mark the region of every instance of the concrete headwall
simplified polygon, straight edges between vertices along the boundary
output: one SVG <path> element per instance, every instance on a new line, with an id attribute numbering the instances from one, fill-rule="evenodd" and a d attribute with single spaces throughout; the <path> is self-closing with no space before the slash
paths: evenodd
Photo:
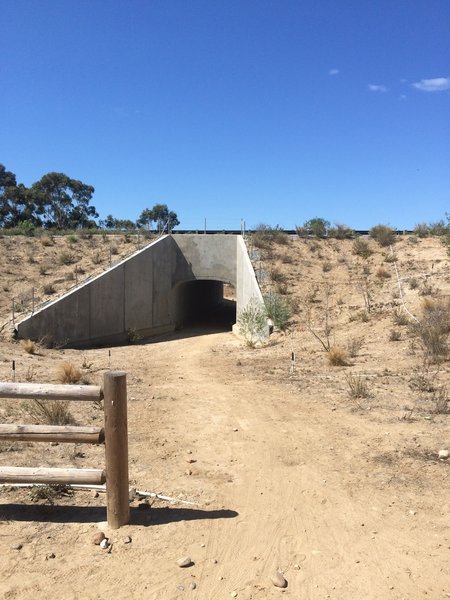
<path id="1" fill-rule="evenodd" d="M 45 337 L 51 342 L 74 347 L 125 342 L 135 332 L 142 336 L 155 335 L 175 329 L 179 318 L 190 311 L 177 305 L 182 297 L 184 302 L 189 301 L 189 297 L 180 293 L 180 286 L 189 281 L 206 280 L 231 283 L 236 289 L 238 314 L 252 298 L 262 302 L 261 293 L 242 237 L 233 235 L 169 235 L 159 239 L 95 278 L 81 285 L 62 297 L 47 305 L 17 324 L 18 337 L 38 340 Z M 203 288 L 211 301 L 217 302 L 222 288 L 221 283 Z"/>

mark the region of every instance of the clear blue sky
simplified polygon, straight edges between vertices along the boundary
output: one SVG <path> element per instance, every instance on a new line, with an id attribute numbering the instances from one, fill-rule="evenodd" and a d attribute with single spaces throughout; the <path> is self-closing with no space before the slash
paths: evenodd
<path id="1" fill-rule="evenodd" d="M 178 213 L 183 228 L 202 227 L 206 216 L 208 227 L 238 228 L 242 217 L 250 227 L 262 222 L 290 228 L 316 215 L 363 229 L 381 222 L 408 229 L 418 222 L 439 220 L 450 207 L 450 2 L 441 0 L 2 0 L 0 7 L 1 28 L 0 161 L 27 186 L 49 171 L 59 171 L 96 187 L 93 203 L 104 218 L 109 212 L 119 218 L 136 219 L 143 209 L 163 202 Z"/>

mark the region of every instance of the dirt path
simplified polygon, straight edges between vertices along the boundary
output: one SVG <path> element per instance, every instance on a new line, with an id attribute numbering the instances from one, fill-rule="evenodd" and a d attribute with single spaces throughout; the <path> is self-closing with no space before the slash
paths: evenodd
<path id="1" fill-rule="evenodd" d="M 193 508 L 165 507 L 157 503 L 150 509 L 133 505 L 133 525 L 111 534 L 113 549 L 109 555 L 91 544 L 99 517 L 93 508 L 82 524 L 76 511 L 71 522 L 39 523 L 11 519 L 3 528 L 0 592 L 6 598 L 104 598 L 111 595 L 121 598 L 222 600 L 234 596 L 240 599 L 275 598 L 283 593 L 293 598 L 378 599 L 448 598 L 450 594 L 448 499 L 436 510 L 434 493 L 421 489 L 419 501 L 413 473 L 408 487 L 391 483 L 396 471 L 387 466 L 374 467 L 369 456 L 389 444 L 389 435 L 378 424 L 346 411 L 337 411 L 316 397 L 286 384 L 267 383 L 246 366 L 248 353 L 231 334 L 213 334 L 115 350 L 113 359 L 127 366 L 130 376 L 130 471 L 140 488 L 182 495 L 201 504 Z M 268 578 L 279 566 L 289 583 L 285 592 L 272 586 Z M 174 562 L 183 555 L 190 555 L 195 565 L 181 570 Z M 11 544 L 19 539 L 25 541 L 22 551 L 11 550 Z M 129 534 L 134 541 L 124 545 L 122 538 Z M 44 559 L 51 550 L 57 557 Z"/>

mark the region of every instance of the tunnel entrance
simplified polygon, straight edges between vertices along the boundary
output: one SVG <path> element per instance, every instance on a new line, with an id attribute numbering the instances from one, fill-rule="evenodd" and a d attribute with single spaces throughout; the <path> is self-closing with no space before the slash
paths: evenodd
<path id="1" fill-rule="evenodd" d="M 215 280 L 192 280 L 179 284 L 174 291 L 174 312 L 176 319 L 176 329 L 200 329 L 214 332 L 231 331 L 233 325 L 236 321 L 236 309 L 235 288 L 231 285 Z"/>

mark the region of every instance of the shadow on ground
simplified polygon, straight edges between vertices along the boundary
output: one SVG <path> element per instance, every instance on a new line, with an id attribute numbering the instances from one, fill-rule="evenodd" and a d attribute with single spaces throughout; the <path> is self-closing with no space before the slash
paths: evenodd
<path id="1" fill-rule="evenodd" d="M 12 521 L 25 522 L 79 523 L 93 523 L 106 521 L 106 507 L 59 506 L 10 504 L 0 505 L 0 522 Z M 234 518 L 239 514 L 235 511 L 226 509 L 212 510 L 203 510 L 197 509 L 164 507 L 156 508 L 146 505 L 142 508 L 131 507 L 130 512 L 130 525 L 139 525 L 144 526 L 161 525 L 181 521 L 225 519 Z"/>

